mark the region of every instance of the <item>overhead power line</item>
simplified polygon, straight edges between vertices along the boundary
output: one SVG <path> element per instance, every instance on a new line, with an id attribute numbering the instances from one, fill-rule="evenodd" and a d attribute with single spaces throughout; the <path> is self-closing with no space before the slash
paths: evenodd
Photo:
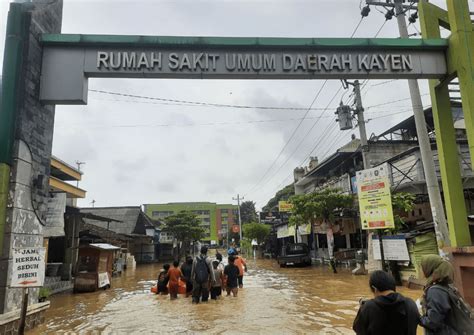
<path id="1" fill-rule="evenodd" d="M 268 180 L 268 182 L 274 178 L 278 173 L 289 161 L 298 150 L 304 141 L 309 135 L 314 128 L 318 123 L 322 116 L 322 114 L 320 117 L 316 119 L 312 126 L 303 137 L 292 152 L 287 158 L 285 161 L 276 171 Z M 326 107 L 326 111 L 339 93 L 342 87 L 340 87 L 328 104 Z M 331 117 L 334 118 L 334 116 Z M 334 123 L 329 123 L 332 124 Z"/>
<path id="2" fill-rule="evenodd" d="M 234 104 L 221 104 L 209 102 L 202 102 L 181 100 L 148 96 L 129 94 L 119 92 L 115 92 L 98 90 L 89 90 L 96 93 L 117 96 L 132 97 L 136 99 L 142 99 L 148 101 L 126 100 L 121 99 L 119 100 L 106 100 L 104 101 L 137 103 L 150 104 L 167 105 L 175 105 L 189 107 L 211 107 L 243 109 L 251 109 L 274 110 L 284 110 L 307 111 L 309 108 L 299 107 L 294 107 L 290 106 L 286 107 L 268 106 L 232 105 Z M 408 99 L 402 99 L 376 105 L 368 106 L 365 109 L 373 108 L 401 101 L 410 100 Z M 311 107 L 310 111 L 324 111 L 326 108 L 317 108 Z M 376 86 L 386 84 L 392 81 L 387 81 L 382 83 L 371 85 Z M 363 89 L 365 86 L 365 81 L 364 83 Z M 155 101 L 162 101 L 158 103 Z"/>
<path id="3" fill-rule="evenodd" d="M 362 15 L 360 20 L 351 35 L 351 39 L 354 36 L 361 24 L 365 16 L 366 17 L 368 13 L 369 12 L 363 12 L 367 10 L 367 8 L 363 8 L 365 9 L 361 12 Z M 312 149 L 310 153 L 303 161 L 299 166 L 302 166 L 308 158 L 309 158 L 322 142 L 322 141 L 318 140 L 315 145 Z M 383 23 L 374 36 L 377 37 L 384 27 L 387 20 L 383 22 Z M 322 139 L 331 128 L 331 125 L 328 125 L 328 126 L 323 132 L 320 138 L 321 139 Z M 277 186 L 277 190 L 292 174 L 291 172 L 290 175 L 285 178 L 280 185 Z M 365 80 L 362 85 L 362 90 L 368 84 L 368 80 Z M 371 108 L 375 108 L 378 106 L 368 106 L 367 109 L 373 107 Z M 285 160 L 285 163 L 278 169 L 277 173 L 286 162 Z M 346 93 L 345 92 L 341 98 L 342 99 Z M 337 141 L 334 142 L 339 141 L 339 137 L 342 135 L 339 135 Z M 361 8 L 362 1 L 360 2 L 360 6 Z M 378 84 L 382 86 L 383 83 Z M 352 96 L 349 96 L 349 100 L 350 98 Z M 270 180 L 274 177 L 272 176 L 273 177 L 268 180 Z M 387 83 L 389 82 L 384 82 Z M 397 102 L 399 101 L 394 101 Z"/>
<path id="4" fill-rule="evenodd" d="M 155 101 L 161 101 L 171 105 L 185 105 L 189 106 L 212 107 L 226 108 L 247 109 L 252 109 L 275 110 L 296 110 L 307 111 L 309 108 L 300 107 L 262 106 L 240 105 L 228 104 L 224 104 L 208 102 L 195 101 L 191 101 L 176 99 L 164 98 L 147 96 L 131 94 L 101 90 L 90 89 L 89 91 L 96 93 L 117 96 L 132 98 Z M 137 103 L 137 101 L 125 100 L 118 100 L 121 102 L 128 102 Z M 310 108 L 310 110 L 323 110 L 323 108 Z"/>
<path id="5" fill-rule="evenodd" d="M 297 132 L 303 121 L 302 119 L 300 122 L 294 130 L 290 137 L 286 142 L 282 149 L 281 149 L 279 153 L 270 165 L 262 176 L 258 181 L 246 194 L 252 192 L 255 188 L 259 186 L 260 184 L 266 177 L 271 170 L 273 168 L 280 157 Z M 310 110 L 310 109 L 314 104 L 320 95 L 326 84 L 327 84 L 328 80 L 325 80 L 310 105 L 307 111 L 303 117 L 303 119 L 306 117 Z"/>

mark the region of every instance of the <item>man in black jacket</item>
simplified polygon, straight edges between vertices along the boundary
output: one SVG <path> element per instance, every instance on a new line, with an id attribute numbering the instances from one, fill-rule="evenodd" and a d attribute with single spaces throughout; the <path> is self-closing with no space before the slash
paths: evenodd
<path id="1" fill-rule="evenodd" d="M 359 335 L 383 334 L 384 335 L 416 335 L 416 331 L 419 321 L 420 316 L 416 305 L 414 301 L 396 292 L 396 287 L 394 278 L 389 274 L 383 271 L 376 271 L 371 274 L 369 282 L 370 287 L 374 295 L 374 299 L 361 302 L 361 306 L 353 324 L 353 330 Z"/>

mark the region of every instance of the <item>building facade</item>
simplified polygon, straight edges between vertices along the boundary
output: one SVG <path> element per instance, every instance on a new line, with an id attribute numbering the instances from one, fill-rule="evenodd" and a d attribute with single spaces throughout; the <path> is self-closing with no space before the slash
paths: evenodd
<path id="1" fill-rule="evenodd" d="M 423 254 L 438 253 L 431 210 L 429 202 L 426 182 L 417 137 L 415 122 L 413 115 L 377 136 L 372 136 L 368 144 L 369 163 L 371 167 L 385 165 L 389 173 L 392 192 L 408 192 L 416 196 L 413 210 L 409 213 L 403 213 L 406 228 L 401 231 L 406 237 L 411 260 L 410 265 L 401 268 L 402 279 L 409 281 L 420 278 L 419 260 Z M 294 171 L 294 186 L 296 194 L 306 194 L 326 189 L 337 189 L 347 194 L 353 194 L 357 200 L 357 189 L 355 183 L 355 172 L 363 169 L 360 141 L 354 138 L 353 140 L 320 163 L 316 161 L 308 167 L 297 167 Z M 469 216 L 465 221 L 472 241 L 474 238 L 473 212 L 474 208 L 474 177 L 467 139 L 465 123 L 461 105 L 453 100 L 451 108 L 459 165 L 463 184 L 465 205 Z M 333 229 L 335 249 L 345 251 L 366 246 L 365 232 L 361 231 L 360 217 L 352 213 L 340 213 L 337 231 Z M 463 263 L 463 266 L 456 266 L 456 282 L 468 301 L 474 301 L 474 294 L 466 283 L 472 283 L 474 276 L 472 263 Z M 431 141 L 433 159 L 438 177 L 441 184 L 441 173 L 431 107 L 425 110 L 427 128 Z M 327 258 L 326 232 L 315 225 L 312 230 L 315 237 L 313 243 L 308 242 L 315 252 L 316 257 Z M 290 235 L 287 231 L 280 239 Z M 301 240 L 305 242 L 305 237 L 302 233 Z M 448 225 L 454 224 L 448 221 Z"/>
<path id="2" fill-rule="evenodd" d="M 220 204 L 208 202 L 181 202 L 179 203 L 153 204 L 145 204 L 144 209 L 146 214 L 153 219 L 162 220 L 171 215 L 176 214 L 182 211 L 189 211 L 195 214 L 201 221 L 201 226 L 205 231 L 205 235 L 202 241 L 212 245 L 221 243 L 231 237 L 231 226 L 238 224 L 237 213 L 237 206 L 230 204 Z M 163 232 L 160 239 L 173 239 L 164 232 Z"/>
<path id="3" fill-rule="evenodd" d="M 96 226 L 115 233 L 123 235 L 132 239 L 129 250 L 135 258 L 137 263 L 148 263 L 158 261 L 159 257 L 159 247 L 160 225 L 159 221 L 150 219 L 142 210 L 140 206 L 120 206 L 118 207 L 103 207 L 81 208 L 80 212 L 83 216 L 83 222 L 87 224 Z"/>

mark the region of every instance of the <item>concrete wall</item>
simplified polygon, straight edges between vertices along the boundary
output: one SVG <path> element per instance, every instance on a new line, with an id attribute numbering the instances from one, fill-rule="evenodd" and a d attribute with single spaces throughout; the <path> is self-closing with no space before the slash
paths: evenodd
<path id="1" fill-rule="evenodd" d="M 20 307 L 21 301 L 21 289 L 8 289 L 9 282 L 12 248 L 25 247 L 39 247 L 43 245 L 42 225 L 44 221 L 47 204 L 48 190 L 55 110 L 53 106 L 42 106 L 39 102 L 39 88 L 42 59 L 42 48 L 40 44 L 40 37 L 42 33 L 57 33 L 61 32 L 62 10 L 62 0 L 51 2 L 35 1 L 24 4 L 30 9 L 24 12 L 25 23 L 28 27 L 28 36 L 24 36 L 24 46 L 23 61 L 20 76 L 20 82 L 15 131 L 15 141 L 9 186 L 6 215 L 6 223 L 3 248 L 0 263 L 0 313 L 7 313 Z M 30 304 L 37 301 L 37 288 L 30 293 Z"/>

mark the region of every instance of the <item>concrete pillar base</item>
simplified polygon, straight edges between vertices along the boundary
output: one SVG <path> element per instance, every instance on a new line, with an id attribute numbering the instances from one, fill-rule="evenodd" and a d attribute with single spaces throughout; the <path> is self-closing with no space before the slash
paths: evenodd
<path id="1" fill-rule="evenodd" d="M 454 268 L 455 274 L 455 284 L 458 289 L 466 301 L 472 306 L 474 306 L 474 246 L 467 247 L 450 247 L 444 249 L 453 255 L 452 262 Z"/>

